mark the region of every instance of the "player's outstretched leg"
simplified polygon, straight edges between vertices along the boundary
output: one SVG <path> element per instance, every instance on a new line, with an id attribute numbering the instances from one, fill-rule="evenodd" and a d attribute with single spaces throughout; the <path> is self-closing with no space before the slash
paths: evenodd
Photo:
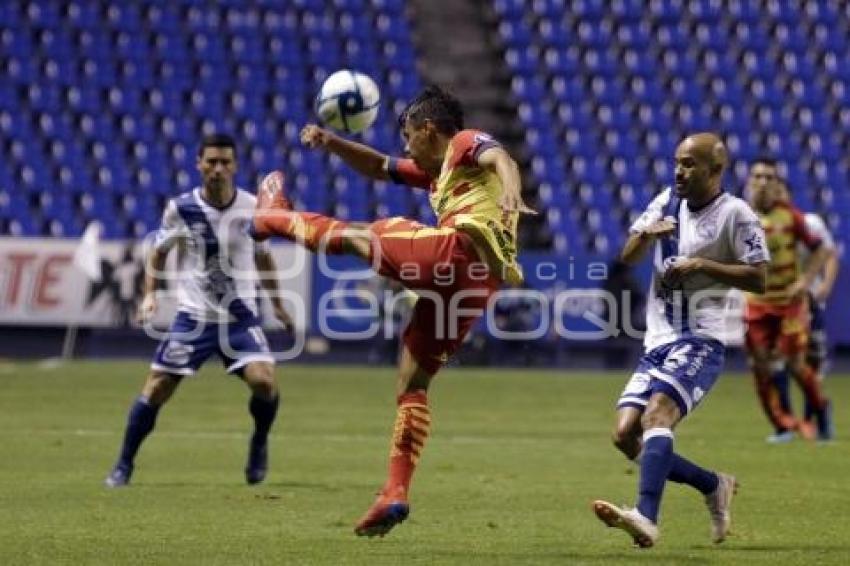
<path id="1" fill-rule="evenodd" d="M 104 482 L 107 487 L 122 487 L 129 484 L 134 468 L 134 459 L 143 441 L 154 428 L 159 407 L 151 404 L 146 397 L 140 396 L 134 402 L 130 409 L 119 458 Z"/>
<path id="2" fill-rule="evenodd" d="M 403 351 L 400 372 L 400 387 L 402 391 L 397 400 L 398 405 L 390 451 L 388 477 L 376 500 L 356 525 L 355 532 L 358 536 L 383 536 L 396 525 L 404 521 L 409 513 L 408 492 L 413 474 L 430 431 L 431 420 L 426 389 L 432 375 L 420 368 L 413 358 L 407 347 Z"/>
<path id="3" fill-rule="evenodd" d="M 273 171 L 265 176 L 261 182 L 257 192 L 257 200 L 251 232 L 253 237 L 259 241 L 275 235 L 299 242 L 313 252 L 320 250 L 327 254 L 343 254 L 344 232 L 351 227 L 349 223 L 315 213 L 294 211 L 285 193 L 284 174 L 279 171 Z"/>

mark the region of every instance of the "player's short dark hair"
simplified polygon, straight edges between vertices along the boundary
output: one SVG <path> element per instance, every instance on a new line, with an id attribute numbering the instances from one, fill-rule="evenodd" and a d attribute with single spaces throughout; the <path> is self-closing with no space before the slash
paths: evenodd
<path id="1" fill-rule="evenodd" d="M 760 164 L 765 165 L 771 167 L 775 169 L 778 167 L 778 161 L 774 158 L 767 156 L 760 156 L 753 161 L 751 165 L 755 165 Z"/>
<path id="2" fill-rule="evenodd" d="M 464 128 L 463 107 L 457 98 L 435 85 L 429 85 L 418 96 L 411 101 L 401 114 L 399 118 L 399 123 L 402 129 L 409 120 L 416 124 L 420 124 L 426 120 L 431 121 L 440 132 L 447 135 L 452 135 Z"/>
<path id="3" fill-rule="evenodd" d="M 227 134 L 215 133 L 204 136 L 198 150 L 198 157 L 200 158 L 203 154 L 205 149 L 209 147 L 222 148 L 231 148 L 235 156 L 236 152 L 236 146 L 234 138 Z"/>

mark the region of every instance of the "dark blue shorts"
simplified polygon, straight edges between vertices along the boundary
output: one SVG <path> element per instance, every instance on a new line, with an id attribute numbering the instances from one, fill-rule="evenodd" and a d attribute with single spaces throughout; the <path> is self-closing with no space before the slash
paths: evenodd
<path id="1" fill-rule="evenodd" d="M 644 354 L 637 367 L 618 400 L 617 408 L 634 407 L 643 411 L 653 393 L 662 392 L 676 401 L 683 417 L 694 409 L 713 386 L 723 368 L 726 348 L 718 340 L 696 337 L 687 337 L 656 348 Z"/>
<path id="2" fill-rule="evenodd" d="M 255 318 L 226 324 L 199 322 L 183 311 L 176 316 L 167 336 L 158 345 L 150 368 L 156 371 L 183 376 L 194 374 L 213 354 L 217 354 L 222 361 L 228 373 L 238 373 L 247 364 L 253 362 L 262 362 L 275 363 L 259 320 Z"/>

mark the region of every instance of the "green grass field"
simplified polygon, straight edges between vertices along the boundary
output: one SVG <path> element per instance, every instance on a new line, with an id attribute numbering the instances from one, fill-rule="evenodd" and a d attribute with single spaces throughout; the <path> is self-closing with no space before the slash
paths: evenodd
<path id="1" fill-rule="evenodd" d="M 669 483 L 662 511 L 662 539 L 654 550 L 634 550 L 623 533 L 602 527 L 589 508 L 594 497 L 632 504 L 637 477 L 608 441 L 613 404 L 625 374 L 568 374 L 552 371 L 451 370 L 441 374 L 432 391 L 433 432 L 412 488 L 412 517 L 383 539 L 358 539 L 351 529 L 384 479 L 386 453 L 394 413 L 393 372 L 387 369 L 286 366 L 279 370 L 283 404 L 272 442 L 271 472 L 263 486 L 245 486 L 242 472 L 250 423 L 246 388 L 213 366 L 185 383 L 160 415 L 158 426 L 141 451 L 132 487 L 119 490 L 102 488 L 102 481 L 116 456 L 129 403 L 141 386 L 145 363 L 75 363 L 48 371 L 31 364 L 5 365 L 0 376 L 0 564 L 396 564 L 759 563 L 805 564 L 846 563 L 850 550 L 847 502 L 850 498 L 850 462 L 846 449 L 850 421 L 843 410 L 850 395 L 850 378 L 831 377 L 827 388 L 837 403 L 838 442 L 825 446 L 797 442 L 771 447 L 762 441 L 768 429 L 755 400 L 750 381 L 738 375 L 724 376 L 703 407 L 678 428 L 676 450 L 698 462 L 737 474 L 743 486 L 733 506 L 734 534 L 723 546 L 710 544 L 707 510 L 695 491 Z"/>

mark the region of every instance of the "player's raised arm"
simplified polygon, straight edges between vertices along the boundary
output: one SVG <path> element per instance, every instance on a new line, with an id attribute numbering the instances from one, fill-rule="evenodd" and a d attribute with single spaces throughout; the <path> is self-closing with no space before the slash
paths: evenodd
<path id="1" fill-rule="evenodd" d="M 671 220 L 662 218 L 639 232 L 632 232 L 624 245 L 620 258 L 626 264 L 633 265 L 641 261 L 646 255 L 658 238 L 670 236 L 675 231 L 675 223 Z"/>
<path id="2" fill-rule="evenodd" d="M 494 170 L 500 181 L 503 190 L 500 205 L 504 211 L 517 212 L 529 214 L 538 214 L 523 201 L 521 194 L 521 179 L 518 166 L 511 156 L 502 147 L 491 147 L 484 150 L 478 157 L 478 164 L 482 167 Z"/>
<path id="3" fill-rule="evenodd" d="M 340 157 L 345 163 L 361 174 L 372 179 L 385 181 L 390 179 L 388 168 L 390 157 L 364 144 L 345 139 L 328 130 L 313 124 L 308 124 L 302 129 L 300 137 L 302 144 L 310 148 L 321 148 Z"/>
<path id="4" fill-rule="evenodd" d="M 673 219 L 663 218 L 663 208 L 667 205 L 669 198 L 669 190 L 657 196 L 630 228 L 628 237 L 620 256 L 621 261 L 629 265 L 633 265 L 641 261 L 646 255 L 658 238 L 670 236 L 675 231 L 676 225 Z"/>

